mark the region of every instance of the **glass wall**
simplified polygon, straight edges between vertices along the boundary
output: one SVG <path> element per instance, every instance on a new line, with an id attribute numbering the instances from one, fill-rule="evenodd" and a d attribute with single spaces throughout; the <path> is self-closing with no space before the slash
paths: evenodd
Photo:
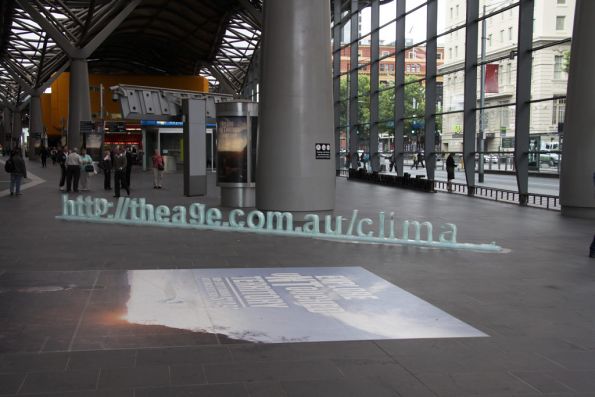
<path id="1" fill-rule="evenodd" d="M 333 54 L 341 60 L 335 63 L 335 82 L 340 88 L 335 108 L 338 113 L 336 131 L 339 137 L 342 160 L 339 167 L 364 168 L 369 172 L 409 173 L 420 151 L 427 162 L 436 159 L 436 166 L 416 171 L 437 180 L 446 179 L 443 161 L 448 153 L 454 153 L 458 168 L 457 181 L 470 186 L 489 186 L 529 193 L 558 194 L 557 180 L 545 188 L 538 178 L 544 174 L 559 174 L 561 161 L 568 63 L 575 1 L 541 0 L 527 3 L 512 0 L 396 0 L 387 2 L 350 0 L 335 6 L 334 19 L 340 26 L 340 47 Z M 531 78 L 518 80 L 519 75 Z"/>

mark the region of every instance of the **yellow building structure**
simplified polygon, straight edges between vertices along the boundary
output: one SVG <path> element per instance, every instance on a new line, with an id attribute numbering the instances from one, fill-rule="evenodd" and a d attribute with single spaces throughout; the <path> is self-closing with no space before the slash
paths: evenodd
<path id="1" fill-rule="evenodd" d="M 109 87 L 121 84 L 129 84 L 203 92 L 208 92 L 208 82 L 206 78 L 199 76 L 174 76 L 152 75 L 117 75 L 89 74 L 91 111 L 93 120 L 100 120 L 100 85 L 104 86 L 103 97 L 103 112 L 105 121 L 122 121 L 119 102 L 113 102 Z M 44 126 L 50 141 L 62 136 L 67 128 L 70 73 L 64 71 L 54 82 L 51 86 L 51 93 L 43 94 L 41 100 Z"/>

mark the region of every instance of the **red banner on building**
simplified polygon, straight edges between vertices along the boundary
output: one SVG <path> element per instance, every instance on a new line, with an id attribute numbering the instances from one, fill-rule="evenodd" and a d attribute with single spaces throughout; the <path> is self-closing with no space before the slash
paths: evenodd
<path id="1" fill-rule="evenodd" d="M 485 91 L 487 93 L 499 93 L 499 80 L 498 76 L 499 70 L 499 64 L 486 64 Z"/>

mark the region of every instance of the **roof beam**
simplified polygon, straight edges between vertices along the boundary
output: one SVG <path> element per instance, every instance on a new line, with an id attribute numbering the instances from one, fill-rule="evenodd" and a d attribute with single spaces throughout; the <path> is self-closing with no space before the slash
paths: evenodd
<path id="1" fill-rule="evenodd" d="M 17 0 L 17 2 L 29 15 L 56 43 L 60 48 L 72 58 L 80 57 L 78 48 L 77 50 L 70 41 L 33 6 L 29 0 Z"/>
<path id="2" fill-rule="evenodd" d="M 97 34 L 93 38 L 81 51 L 84 59 L 92 54 L 96 50 L 99 45 L 104 42 L 107 37 L 119 26 L 134 9 L 140 4 L 141 0 L 131 0 L 125 8 L 117 15 Z"/>

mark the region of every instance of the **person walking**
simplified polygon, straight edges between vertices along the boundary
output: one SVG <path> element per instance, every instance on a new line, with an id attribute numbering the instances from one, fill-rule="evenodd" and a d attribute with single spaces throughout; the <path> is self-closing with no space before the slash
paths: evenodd
<path id="1" fill-rule="evenodd" d="M 42 168 L 46 168 L 47 164 L 47 160 L 48 152 L 47 148 L 44 147 L 46 146 L 41 146 L 41 154 L 40 152 L 41 158 Z"/>
<path id="2" fill-rule="evenodd" d="M 59 185 L 59 189 L 64 191 L 65 187 L 66 175 L 66 160 L 68 153 L 68 148 L 69 147 L 65 146 L 57 152 L 56 157 L 61 170 L 61 175 Z"/>
<path id="3" fill-rule="evenodd" d="M 10 172 L 11 176 L 10 183 L 10 195 L 13 196 L 14 195 L 19 196 L 23 193 L 20 192 L 21 183 L 23 178 L 27 178 L 27 174 L 26 167 L 25 163 L 21 156 L 20 149 L 16 148 L 12 153 L 9 159 L 13 164 Z"/>
<path id="4" fill-rule="evenodd" d="M 116 148 L 116 153 L 112 161 L 114 172 L 114 186 L 115 192 L 114 197 L 120 197 L 120 189 L 123 188 L 126 190 L 128 195 L 130 195 L 130 191 L 128 186 L 126 183 L 126 171 L 127 161 L 126 156 L 123 150 L 120 147 Z"/>
<path id="5" fill-rule="evenodd" d="M 447 186 L 448 192 L 452 192 L 452 180 L 455 179 L 455 161 L 453 156 L 450 152 L 446 160 L 447 180 Z"/>
<path id="6" fill-rule="evenodd" d="M 125 173 L 126 181 L 126 185 L 129 189 L 130 188 L 131 176 L 131 171 L 133 163 L 133 157 L 132 150 L 130 146 L 128 146 L 125 153 L 126 157 L 126 168 Z"/>
<path id="7" fill-rule="evenodd" d="M 154 154 L 152 157 L 153 168 L 154 180 L 154 189 L 161 189 L 162 187 L 161 183 L 162 179 L 162 175 L 164 168 L 164 159 L 160 154 L 158 149 L 155 149 Z"/>
<path id="8" fill-rule="evenodd" d="M 423 168 L 425 168 L 424 159 L 424 155 L 421 151 L 417 153 L 417 164 L 421 166 Z M 416 168 L 417 170 L 417 165 Z"/>
<path id="9" fill-rule="evenodd" d="M 416 170 L 418 167 L 418 160 L 417 162 L 418 156 L 415 154 L 414 154 L 412 159 L 412 163 L 411 168 L 412 169 L 415 167 Z"/>
<path id="10" fill-rule="evenodd" d="M 53 146 L 50 151 L 50 157 L 52 161 L 52 165 L 55 166 L 57 161 L 57 155 L 58 151 L 57 151 L 55 146 Z"/>
<path id="11" fill-rule="evenodd" d="M 80 175 L 81 167 L 81 159 L 78 153 L 78 149 L 74 148 L 68 155 L 65 162 L 66 168 L 66 193 L 73 191 L 78 194 L 78 187 Z"/>
<path id="12" fill-rule="evenodd" d="M 80 170 L 80 181 L 79 183 L 81 191 L 88 191 L 88 178 L 89 174 L 94 172 L 93 162 L 91 156 L 87 154 L 86 149 L 82 148 L 80 156 L 81 161 Z"/>
<path id="13" fill-rule="evenodd" d="M 111 177 L 112 163 L 112 159 L 111 154 L 109 150 L 105 150 L 104 155 L 100 163 L 100 167 L 103 171 L 104 175 L 104 190 L 111 190 Z"/>

